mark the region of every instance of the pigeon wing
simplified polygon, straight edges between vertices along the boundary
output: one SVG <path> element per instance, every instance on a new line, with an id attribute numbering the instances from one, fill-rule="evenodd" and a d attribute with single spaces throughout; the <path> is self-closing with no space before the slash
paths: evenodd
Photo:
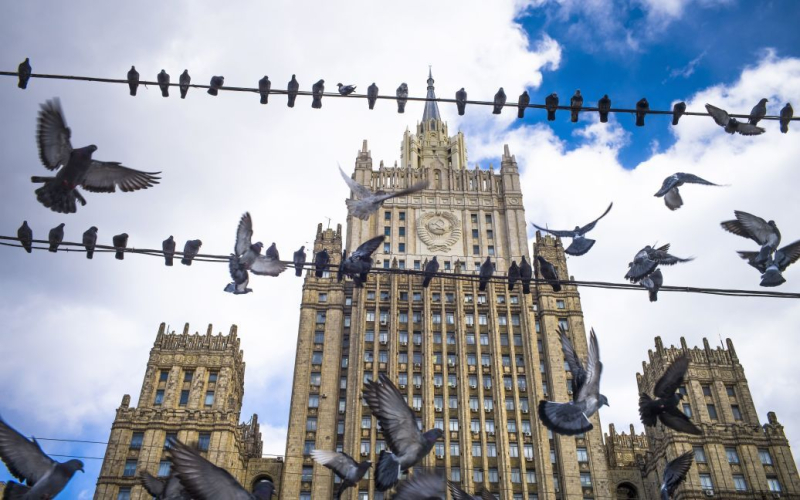
<path id="1" fill-rule="evenodd" d="M 759 135 L 765 132 L 765 129 L 761 127 L 747 123 L 739 122 L 735 130 L 735 131 L 742 135 L 748 136 Z"/>
<path id="2" fill-rule="evenodd" d="M 29 440 L 0 418 L 0 456 L 13 476 L 21 481 L 25 481 L 28 486 L 32 486 L 50 471 L 55 462 L 43 452 L 37 442 Z"/>
<path id="3" fill-rule="evenodd" d="M 530 223 L 538 230 L 546 232 L 558 237 L 563 238 L 571 238 L 575 236 L 575 232 L 571 230 L 552 230 L 540 227 L 534 223 Z"/>
<path id="4" fill-rule="evenodd" d="M 45 167 L 51 171 L 67 164 L 72 148 L 70 140 L 71 131 L 66 125 L 59 99 L 48 100 L 42 105 L 38 116 L 37 139 L 40 159 Z"/>
<path id="5" fill-rule="evenodd" d="M 599 347 L 596 335 L 592 328 L 590 332 L 589 348 L 586 366 L 586 377 L 584 382 L 577 391 L 577 400 L 582 401 L 599 394 L 599 385 L 603 367 L 599 357 Z"/>
<path id="6" fill-rule="evenodd" d="M 702 431 L 680 410 L 676 406 L 671 406 L 667 408 L 666 412 L 659 415 L 661 422 L 666 426 L 676 431 L 694 435 L 702 435 Z"/>
<path id="7" fill-rule="evenodd" d="M 684 381 L 684 377 L 688 369 L 689 363 L 689 357 L 682 355 L 673 361 L 656 383 L 653 392 L 656 397 L 664 399 L 672 397 Z"/>
<path id="8" fill-rule="evenodd" d="M 383 193 L 376 197 L 376 201 L 384 201 L 388 199 L 396 197 L 403 196 L 417 192 L 427 188 L 429 185 L 429 181 L 424 181 L 414 184 L 408 188 L 402 190 L 389 193 Z"/>
<path id="9" fill-rule="evenodd" d="M 690 450 L 671 461 L 667 465 L 664 472 L 664 486 L 670 496 L 672 495 L 677 488 L 685 479 L 688 472 L 691 467 L 694 458 L 694 454 L 693 450 Z"/>
<path id="10" fill-rule="evenodd" d="M 489 491 L 485 489 L 483 489 L 480 498 L 482 500 L 497 500 L 495 496 Z"/>
<path id="11" fill-rule="evenodd" d="M 318 450 L 314 449 L 311 453 L 312 458 L 318 463 L 333 471 L 340 478 L 344 479 L 353 471 L 358 468 L 358 464 L 353 458 L 346 454 L 332 451 Z"/>
<path id="12" fill-rule="evenodd" d="M 448 480 L 447 485 L 450 492 L 453 500 L 474 500 L 474 497 L 463 490 L 455 483 Z"/>
<path id="13" fill-rule="evenodd" d="M 252 243 L 252 237 L 253 233 L 252 224 L 252 219 L 248 211 L 241 218 L 238 226 L 235 247 L 235 251 L 236 255 L 240 256 L 248 250 Z"/>
<path id="14" fill-rule="evenodd" d="M 576 397 L 585 383 L 587 378 L 587 373 L 578 357 L 568 336 L 565 330 L 559 324 L 559 329 L 560 333 L 564 357 L 567 362 L 573 377 L 574 391 Z"/>
<path id="15" fill-rule="evenodd" d="M 225 470 L 214 465 L 184 444 L 173 440 L 170 444 L 170 455 L 176 472 L 182 484 L 192 497 L 198 500 L 216 500 L 220 499 L 235 500 L 252 500 L 252 496 L 240 485 L 232 475 Z"/>
<path id="16" fill-rule="evenodd" d="M 381 235 L 368 240 L 363 243 L 350 255 L 350 259 L 355 260 L 361 260 L 370 258 L 370 257 L 385 239 L 385 235 Z"/>
<path id="17" fill-rule="evenodd" d="M 122 192 L 127 192 L 150 188 L 159 183 L 160 177 L 156 176 L 161 172 L 144 172 L 126 167 L 116 162 L 105 162 L 92 160 L 81 184 L 87 191 L 99 193 L 114 193 L 118 186 Z"/>
<path id="18" fill-rule="evenodd" d="M 399 391 L 385 374 L 380 374 L 380 382 L 370 381 L 364 386 L 363 397 L 377 419 L 391 451 L 398 456 L 402 455 L 415 456 L 423 449 L 423 437 L 417 425 L 416 416 L 407 404 Z"/>
<path id="19" fill-rule="evenodd" d="M 357 199 L 364 199 L 370 197 L 374 195 L 374 193 L 366 187 L 357 182 L 349 176 L 342 170 L 341 166 L 338 166 L 342 177 L 350 188 Z"/>
<path id="20" fill-rule="evenodd" d="M 769 237 L 775 234 L 775 229 L 771 226 L 763 219 L 757 216 L 741 211 L 734 211 L 736 218 L 747 233 L 749 237 L 761 245 L 763 245 L 768 242 Z"/>
<path id="21" fill-rule="evenodd" d="M 140 480 L 142 485 L 149 494 L 155 497 L 162 495 L 166 487 L 166 482 L 153 476 L 144 470 L 140 475 Z"/>
<path id="22" fill-rule="evenodd" d="M 258 255 L 250 267 L 250 271 L 257 275 L 274 276 L 278 276 L 287 268 L 287 264 L 277 259 L 265 256 Z"/>
<path id="23" fill-rule="evenodd" d="M 709 104 L 706 104 L 705 106 L 708 112 L 714 120 L 718 125 L 723 127 L 727 126 L 730 120 L 730 117 L 727 111 Z"/>
<path id="24" fill-rule="evenodd" d="M 708 181 L 696 175 L 689 173 L 677 173 L 680 182 L 714 186 L 719 186 L 716 184 Z"/>
<path id="25" fill-rule="evenodd" d="M 765 263 L 760 263 L 756 262 L 757 257 L 759 256 L 759 252 L 753 251 L 737 251 L 738 255 L 744 260 L 748 261 L 748 264 L 757 269 L 759 272 L 764 273 L 767 267 Z M 729 222 L 735 222 L 734 220 Z"/>
<path id="26" fill-rule="evenodd" d="M 543 424 L 549 429 L 563 435 L 575 435 L 586 432 L 593 429 L 593 425 L 586 416 L 581 406 L 573 403 L 559 403 L 542 400 L 539 404 L 538 412 Z"/>
<path id="27" fill-rule="evenodd" d="M 418 473 L 412 475 L 407 479 L 399 483 L 392 498 L 396 500 L 408 500 L 439 499 L 444 498 L 446 493 L 445 480 L 439 475 L 427 473 Z"/>
<path id="28" fill-rule="evenodd" d="M 598 221 L 608 214 L 611 209 L 613 205 L 613 201 L 603 214 L 593 221 L 587 224 L 580 229 L 579 234 L 583 235 L 587 233 L 593 229 Z"/>
<path id="29" fill-rule="evenodd" d="M 776 253 L 775 262 L 778 266 L 781 272 L 785 270 L 790 265 L 796 262 L 800 257 L 800 239 L 779 249 Z"/>

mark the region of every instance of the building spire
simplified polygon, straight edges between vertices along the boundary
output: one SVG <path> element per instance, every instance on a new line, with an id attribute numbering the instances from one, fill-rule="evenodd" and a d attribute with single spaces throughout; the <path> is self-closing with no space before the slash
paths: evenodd
<path id="1" fill-rule="evenodd" d="M 423 123 L 433 119 L 441 121 L 437 102 L 434 100 L 429 100 L 436 98 L 434 90 L 434 80 L 432 76 L 432 70 L 429 64 L 429 76 L 427 82 L 428 85 L 426 99 L 428 99 L 425 104 L 423 119 Z"/>

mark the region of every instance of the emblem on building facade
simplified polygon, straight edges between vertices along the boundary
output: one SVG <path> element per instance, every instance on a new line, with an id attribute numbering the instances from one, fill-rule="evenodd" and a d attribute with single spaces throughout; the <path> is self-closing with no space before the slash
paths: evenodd
<path id="1" fill-rule="evenodd" d="M 449 212 L 437 212 L 424 213 L 417 219 L 417 232 L 418 236 L 431 252 L 449 252 L 451 248 L 459 239 L 461 235 L 460 221 L 455 215 Z"/>

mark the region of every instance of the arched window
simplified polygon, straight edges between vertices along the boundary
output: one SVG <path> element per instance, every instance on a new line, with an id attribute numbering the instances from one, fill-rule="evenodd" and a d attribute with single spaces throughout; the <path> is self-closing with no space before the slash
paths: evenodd
<path id="1" fill-rule="evenodd" d="M 442 189 L 441 182 L 441 177 L 440 172 L 441 171 L 437 170 L 435 172 L 435 183 L 436 189 Z"/>
<path id="2" fill-rule="evenodd" d="M 616 500 L 638 500 L 639 498 L 638 491 L 636 487 L 630 483 L 625 482 L 618 485 L 616 491 Z"/>

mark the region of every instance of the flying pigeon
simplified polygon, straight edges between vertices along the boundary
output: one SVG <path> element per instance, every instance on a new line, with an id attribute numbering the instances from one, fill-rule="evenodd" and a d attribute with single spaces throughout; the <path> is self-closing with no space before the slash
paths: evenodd
<path id="1" fill-rule="evenodd" d="M 32 253 L 32 242 L 33 236 L 32 229 L 28 226 L 27 221 L 23 221 L 23 224 L 19 228 L 17 234 L 19 240 L 21 244 L 27 253 Z"/>
<path id="2" fill-rule="evenodd" d="M 663 284 L 663 276 L 660 270 L 661 269 L 657 269 L 645 277 L 641 279 L 640 284 L 648 290 L 649 294 L 649 298 L 651 302 L 657 302 L 657 295 L 660 288 Z"/>
<path id="3" fill-rule="evenodd" d="M 545 98 L 545 104 L 547 111 L 547 121 L 555 121 L 555 116 L 559 102 L 559 98 L 555 92 Z"/>
<path id="4" fill-rule="evenodd" d="M 302 275 L 303 268 L 305 264 L 306 260 L 305 246 L 301 246 L 300 249 L 293 254 L 293 261 L 295 268 L 295 272 L 297 277 L 301 277 Z"/>
<path id="5" fill-rule="evenodd" d="M 557 268 L 551 263 L 546 260 L 541 256 L 536 256 L 536 261 L 538 265 L 539 274 L 548 281 L 554 291 L 557 292 L 561 291 L 561 286 L 559 280 Z"/>
<path id="6" fill-rule="evenodd" d="M 237 255 L 231 254 L 229 260 L 229 271 L 233 282 L 229 283 L 224 289 L 225 292 L 236 294 L 246 294 L 252 292 L 252 289 L 248 288 L 249 280 L 249 274 L 247 269 Z"/>
<path id="7" fill-rule="evenodd" d="M 349 257 L 345 258 L 343 252 L 343 260 L 340 268 L 340 272 L 350 277 L 354 280 L 356 287 L 363 288 L 363 282 L 366 282 L 368 273 L 372 266 L 373 262 L 371 255 L 380 245 L 384 240 L 386 236 L 381 235 L 368 240 L 360 245 Z"/>
<path id="8" fill-rule="evenodd" d="M 781 274 L 788 266 L 800 259 L 800 239 L 775 251 L 774 257 L 771 257 L 764 262 L 757 262 L 759 252 L 741 251 L 738 252 L 741 258 L 747 260 L 750 265 L 759 270 L 762 274 L 762 280 L 760 285 L 766 287 L 774 287 L 782 284 L 786 281 Z"/>
<path id="9" fill-rule="evenodd" d="M 649 110 L 649 104 L 646 98 L 641 98 L 636 104 L 636 113 L 635 111 L 636 118 L 635 125 L 641 127 L 645 125 L 645 116 Z"/>
<path id="10" fill-rule="evenodd" d="M 262 257 L 261 250 L 263 246 L 262 242 L 252 243 L 252 237 L 253 233 L 251 217 L 249 213 L 245 213 L 240 220 L 238 227 L 234 252 L 248 271 L 252 272 L 257 275 L 272 276 L 277 276 L 285 270 L 287 266 L 280 261 L 276 247 L 274 242 L 269 248 Z"/>
<path id="11" fill-rule="evenodd" d="M 322 106 L 321 100 L 323 96 L 324 92 L 324 80 L 320 79 L 319 81 L 312 85 L 312 108 L 316 109 L 320 109 Z"/>
<path id="12" fill-rule="evenodd" d="M 258 83 L 259 92 L 260 96 L 260 104 L 267 104 L 270 91 L 271 87 L 271 82 L 266 74 Z"/>
<path id="13" fill-rule="evenodd" d="M 137 90 L 139 83 L 139 74 L 133 65 L 127 74 L 127 78 L 131 97 L 132 96 L 136 96 Z"/>
<path id="14" fill-rule="evenodd" d="M 735 210 L 734 212 L 736 219 L 722 222 L 721 225 L 724 230 L 745 238 L 751 239 L 761 246 L 760 252 L 754 261 L 760 264 L 766 263 L 770 256 L 777 248 L 781 240 L 781 234 L 773 220 L 767 221 L 754 215 L 741 211 Z"/>
<path id="15" fill-rule="evenodd" d="M 123 233 L 118 235 L 113 236 L 112 241 L 116 251 L 115 256 L 116 260 L 123 260 L 128 239 L 129 235 L 127 233 Z"/>
<path id="16" fill-rule="evenodd" d="M 611 100 L 606 93 L 598 102 L 598 110 L 600 117 L 600 123 L 607 123 L 608 119 L 608 115 L 611 107 Z"/>
<path id="17" fill-rule="evenodd" d="M 63 240 L 64 236 L 64 231 L 65 223 L 60 223 L 57 227 L 50 229 L 48 238 L 49 242 L 49 251 L 54 253 L 58 251 L 56 250 Z"/>
<path id="18" fill-rule="evenodd" d="M 148 493 L 156 500 L 191 500 L 191 498 L 182 486 L 178 477 L 174 474 L 170 474 L 167 479 L 161 479 L 153 476 L 144 470 L 139 477 L 142 485 Z"/>
<path id="19" fill-rule="evenodd" d="M 165 262 L 165 266 L 173 266 L 173 260 L 176 247 L 176 244 L 172 235 L 167 239 L 162 242 L 162 250 L 164 254 Z"/>
<path id="20" fill-rule="evenodd" d="M 520 275 L 523 285 L 523 294 L 530 294 L 530 285 L 533 273 L 533 270 L 531 266 L 527 261 L 525 256 L 522 256 L 520 267 Z"/>
<path id="21" fill-rule="evenodd" d="M 684 204 L 678 188 L 684 184 L 689 183 L 714 186 L 720 186 L 703 179 L 693 174 L 688 173 L 678 172 L 668 177 L 664 180 L 660 189 L 654 196 L 657 197 L 664 197 L 665 205 L 672 211 L 679 209 Z"/>
<path id="22" fill-rule="evenodd" d="M 87 259 L 93 259 L 94 250 L 96 245 L 98 228 L 95 226 L 91 226 L 88 230 L 83 233 L 82 239 L 82 243 L 86 250 L 86 255 Z"/>
<path id="23" fill-rule="evenodd" d="M 169 97 L 169 91 L 170 77 L 163 68 L 157 76 L 157 81 L 161 90 L 163 97 Z"/>
<path id="24" fill-rule="evenodd" d="M 367 92 L 368 102 L 369 109 L 372 110 L 376 102 L 379 92 L 377 85 L 373 82 L 368 88 Z"/>
<path id="25" fill-rule="evenodd" d="M 311 451 L 311 456 L 313 460 L 331 470 L 341 479 L 341 483 L 336 493 L 336 500 L 340 499 L 344 491 L 349 487 L 355 487 L 363 477 L 373 464 L 369 461 L 357 462 L 350 456 L 345 453 L 315 449 Z"/>
<path id="26" fill-rule="evenodd" d="M 479 291 L 485 291 L 487 283 L 489 282 L 494 272 L 494 266 L 489 256 L 487 258 L 481 265 L 479 271 Z"/>
<path id="27" fill-rule="evenodd" d="M 571 120 L 574 124 L 578 121 L 579 113 L 583 105 L 583 97 L 581 94 L 580 90 L 576 90 L 570 101 L 571 113 Z"/>
<path id="28" fill-rule="evenodd" d="M 347 176 L 339 165 L 340 174 L 352 191 L 355 199 L 347 199 L 346 204 L 350 215 L 363 220 L 368 220 L 371 214 L 375 212 L 382 206 L 383 202 L 391 198 L 408 195 L 422 190 L 427 188 L 429 184 L 426 180 L 415 184 L 406 189 L 392 192 L 387 192 L 380 190 L 374 192 Z"/>
<path id="29" fill-rule="evenodd" d="M 210 87 L 207 91 L 207 93 L 213 96 L 218 96 L 218 90 L 222 88 L 224 84 L 224 76 L 212 76 L 210 80 Z"/>
<path id="30" fill-rule="evenodd" d="M 493 102 L 494 106 L 493 110 L 493 114 L 501 114 L 502 109 L 506 102 L 506 94 L 501 86 L 497 93 L 495 94 Z"/>
<path id="31" fill-rule="evenodd" d="M 11 427 L 0 417 L 0 457 L 6 465 L 11 475 L 20 481 L 24 481 L 26 486 L 13 481 L 7 481 L 3 499 L 51 499 L 56 497 L 66 486 L 76 471 L 84 472 L 83 463 L 79 460 L 73 459 L 63 463 L 56 462 L 44 453 L 36 440 L 30 441 L 16 430 Z"/>
<path id="32" fill-rule="evenodd" d="M 19 64 L 18 69 L 18 88 L 22 89 L 26 89 L 27 85 L 32 73 L 32 69 L 29 58 L 26 58 L 23 62 Z"/>
<path id="33" fill-rule="evenodd" d="M 471 495 L 460 489 L 458 485 L 450 481 L 446 481 L 451 494 L 452 500 L 496 500 L 495 496 L 487 490 L 483 490 L 480 496 L 475 496 Z"/>
<path id="34" fill-rule="evenodd" d="M 199 252 L 200 248 L 202 245 L 202 241 L 198 239 L 193 240 L 187 240 L 184 247 L 183 256 L 181 260 L 181 263 L 187 266 L 191 266 L 193 260 Z"/>
<path id="35" fill-rule="evenodd" d="M 608 401 L 606 397 L 598 392 L 602 370 L 602 364 L 599 358 L 599 346 L 594 330 L 590 331 L 589 351 L 585 369 L 581 363 L 564 329 L 559 327 L 564 357 L 573 375 L 574 400 L 564 403 L 541 400 L 538 407 L 538 413 L 543 424 L 549 429 L 561 435 L 574 435 L 584 433 L 593 429 L 593 425 L 588 419 L 604 405 L 608 406 Z"/>
<path id="36" fill-rule="evenodd" d="M 654 272 L 658 265 L 672 265 L 693 260 L 693 257 L 687 258 L 680 258 L 669 254 L 670 243 L 654 249 L 650 244 L 646 246 L 635 255 L 633 262 L 629 263 L 629 269 L 624 278 L 628 279 L 632 282 L 637 282 Z"/>
<path id="37" fill-rule="evenodd" d="M 314 263 L 315 265 L 315 277 L 322 278 L 324 272 L 327 268 L 330 260 L 330 257 L 326 249 L 323 249 L 315 255 Z"/>
<path id="38" fill-rule="evenodd" d="M 516 262 L 517 261 L 512 261 L 512 263 L 508 270 L 507 274 L 508 280 L 508 290 L 513 291 L 515 284 L 520 278 L 520 269 Z"/>
<path id="39" fill-rule="evenodd" d="M 390 451 L 382 450 L 376 467 L 375 482 L 377 491 L 386 491 L 397 483 L 401 473 L 407 471 L 424 458 L 433 448 L 436 441 L 443 436 L 443 430 L 436 428 L 423 433 L 418 428 L 415 414 L 405 401 L 402 395 L 385 373 L 380 373 L 378 381 L 371 380 L 366 382 L 363 389 L 363 398 L 377 419 Z"/>
<path id="40" fill-rule="evenodd" d="M 463 87 L 455 93 L 455 98 L 457 106 L 457 111 L 459 116 L 463 116 L 465 112 L 466 103 L 467 97 L 467 93 Z"/>
<path id="41" fill-rule="evenodd" d="M 189 89 L 189 86 L 191 82 L 191 78 L 188 72 L 186 68 L 179 78 L 179 85 L 180 95 L 183 100 L 186 96 Z"/>
<path id="42" fill-rule="evenodd" d="M 780 110 L 780 131 L 783 133 L 788 133 L 788 129 L 790 121 L 793 117 L 793 109 L 790 103 L 788 103 Z"/>
<path id="43" fill-rule="evenodd" d="M 398 113 L 404 113 L 405 106 L 407 101 L 408 93 L 409 93 L 407 84 L 404 81 L 397 89 L 396 93 L 398 109 Z"/>
<path id="44" fill-rule="evenodd" d="M 591 249 L 596 240 L 585 238 L 585 235 L 595 227 L 596 223 L 606 215 L 613 206 L 613 201 L 603 214 L 598 218 L 582 227 L 577 226 L 572 230 L 552 230 L 544 228 L 532 223 L 535 228 L 561 238 L 572 238 L 572 241 L 565 251 L 568 255 L 577 256 L 581 256 L 585 254 Z"/>
<path id="45" fill-rule="evenodd" d="M 356 89 L 356 86 L 350 85 L 343 85 L 342 83 L 338 83 L 337 85 L 339 93 L 344 96 L 352 94 Z"/>
<path id="46" fill-rule="evenodd" d="M 677 125 L 682 115 L 686 112 L 687 106 L 685 102 L 679 102 L 674 104 L 672 112 L 673 116 L 672 125 Z"/>
<path id="47" fill-rule="evenodd" d="M 446 480 L 440 475 L 435 473 L 425 472 L 420 472 L 412 475 L 398 484 L 395 492 L 391 498 L 395 500 L 429 500 L 427 499 L 440 500 L 446 498 Z"/>
<path id="48" fill-rule="evenodd" d="M 759 135 L 765 132 L 765 129 L 748 123 L 740 122 L 735 118 L 729 116 L 729 114 L 724 110 L 709 104 L 704 105 L 708 112 L 719 126 L 724 127 L 725 131 L 730 134 L 738 133 L 746 136 Z"/>
<path id="49" fill-rule="evenodd" d="M 97 150 L 97 146 L 91 145 L 73 150 L 70 140 L 71 132 L 66 123 L 58 98 L 43 103 L 38 117 L 37 138 L 40 158 L 45 167 L 52 171 L 60 168 L 54 177 L 31 176 L 32 182 L 45 184 L 34 191 L 39 202 L 54 211 L 62 213 L 73 213 L 77 211 L 76 200 L 85 205 L 86 201 L 76 188 L 80 186 L 91 192 L 114 193 L 118 187 L 124 192 L 149 188 L 158 183 L 160 172 L 143 172 L 125 167 L 116 162 L 106 162 L 92 159 L 92 154 Z"/>
<path id="50" fill-rule="evenodd" d="M 293 74 L 291 79 L 287 86 L 288 102 L 288 107 L 294 107 L 296 97 L 297 97 L 299 89 L 299 84 L 294 74 Z"/>
<path id="51" fill-rule="evenodd" d="M 348 250 L 343 250 L 342 255 L 339 266 L 337 270 L 337 282 L 341 282 L 344 277 L 345 274 L 344 269 L 346 263 L 347 251 Z"/>
<path id="52" fill-rule="evenodd" d="M 639 400 L 639 412 L 642 423 L 646 426 L 655 426 L 658 419 L 664 426 L 679 432 L 695 435 L 702 435 L 702 431 L 690 420 L 678 406 L 684 395 L 677 390 L 684 384 L 684 378 L 688 369 L 690 361 L 689 357 L 684 354 L 673 361 L 656 383 L 653 390 L 655 399 L 642 391 Z"/>
<path id="53" fill-rule="evenodd" d="M 757 105 L 753 107 L 749 116 L 748 123 L 752 125 L 756 125 L 763 119 L 767 112 L 766 105 L 769 99 L 762 98 Z"/>
<path id="54" fill-rule="evenodd" d="M 428 288 L 429 285 L 434 276 L 434 274 L 438 272 L 439 266 L 436 256 L 434 256 L 432 260 L 426 264 L 424 271 L 425 275 L 423 282 L 423 288 Z"/>
<path id="55" fill-rule="evenodd" d="M 183 486 L 192 498 L 196 500 L 217 500 L 221 499 L 238 500 L 270 500 L 274 493 L 274 486 L 272 482 L 267 480 L 260 481 L 255 485 L 253 494 L 246 491 L 233 476 L 224 469 L 216 466 L 204 458 L 196 451 L 176 440 L 170 440 L 169 453 L 175 472 Z"/>
<path id="56" fill-rule="evenodd" d="M 689 450 L 668 463 L 664 471 L 663 478 L 663 482 L 660 488 L 661 500 L 670 500 L 675 491 L 682 482 L 685 481 L 687 474 L 693 462 L 694 456 L 694 450 Z"/>

